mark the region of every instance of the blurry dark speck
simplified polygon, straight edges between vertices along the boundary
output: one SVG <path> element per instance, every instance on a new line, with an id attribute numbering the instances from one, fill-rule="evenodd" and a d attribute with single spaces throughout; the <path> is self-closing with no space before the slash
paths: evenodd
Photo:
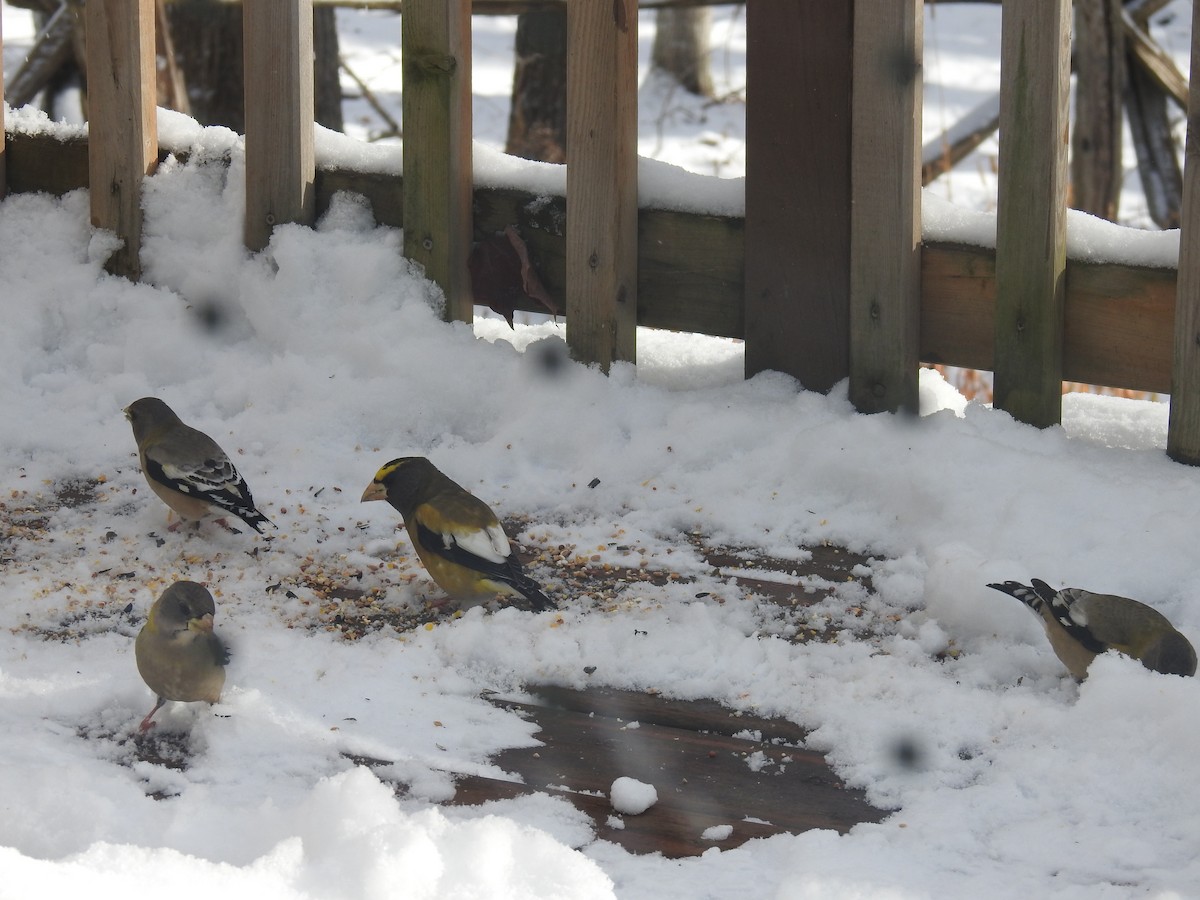
<path id="1" fill-rule="evenodd" d="M 891 753 L 895 762 L 898 767 L 909 771 L 915 771 L 923 768 L 924 760 L 924 752 L 921 746 L 911 737 L 906 737 L 896 740 L 892 747 Z"/>
<path id="2" fill-rule="evenodd" d="M 550 337 L 535 342 L 528 347 L 526 352 L 534 361 L 538 370 L 547 377 L 555 378 L 563 375 L 569 360 L 569 353 L 566 343 L 558 338 Z"/>
<path id="3" fill-rule="evenodd" d="M 192 308 L 198 323 L 203 330 L 211 334 L 215 334 L 223 330 L 227 325 L 227 315 L 222 305 L 214 301 L 202 301 L 194 304 Z"/>
<path id="4" fill-rule="evenodd" d="M 599 485 L 601 481 L 598 477 L 594 477 L 588 484 L 589 488 L 593 489 Z"/>
<path id="5" fill-rule="evenodd" d="M 589 675 L 594 674 L 597 668 L 598 667 L 594 666 L 584 666 L 584 672 Z"/>

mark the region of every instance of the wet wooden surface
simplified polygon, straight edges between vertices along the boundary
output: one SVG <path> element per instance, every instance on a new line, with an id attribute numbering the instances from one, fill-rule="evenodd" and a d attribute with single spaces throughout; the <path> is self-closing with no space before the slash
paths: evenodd
<path id="1" fill-rule="evenodd" d="M 637 853 L 660 852 L 669 857 L 697 856 L 712 847 L 733 848 L 752 838 L 824 828 L 845 832 L 859 822 L 878 822 L 888 814 L 865 803 L 862 792 L 845 787 L 820 754 L 799 748 L 805 732 L 792 722 L 738 714 L 711 700 L 685 701 L 665 699 L 653 694 L 598 688 L 581 691 L 552 686 L 534 686 L 523 699 L 492 698 L 492 702 L 537 721 L 542 747 L 505 750 L 491 761 L 521 781 L 508 781 L 472 775 L 458 777 L 455 804 L 473 804 L 539 792 L 566 798 L 595 821 L 597 836 Z M 613 811 L 608 796 L 615 778 L 628 776 L 655 787 L 659 801 L 641 815 L 622 815 Z M 721 840 L 704 838 L 706 828 L 731 825 L 732 831 Z"/>

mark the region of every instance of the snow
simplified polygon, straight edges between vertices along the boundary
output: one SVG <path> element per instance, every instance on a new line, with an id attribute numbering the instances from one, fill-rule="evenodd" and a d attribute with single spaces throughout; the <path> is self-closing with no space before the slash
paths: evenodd
<path id="1" fill-rule="evenodd" d="M 639 815 L 645 812 L 658 802 L 658 793 L 654 786 L 627 776 L 621 776 L 614 780 L 609 793 L 611 805 L 616 812 L 627 815 Z"/>
<path id="2" fill-rule="evenodd" d="M 853 413 L 844 384 L 821 396 L 771 372 L 745 381 L 738 342 L 641 330 L 637 367 L 548 369 L 538 360 L 566 334 L 562 323 L 445 325 L 436 314 L 437 292 L 401 257 L 399 232 L 374 226 L 362 202 L 342 195 L 315 229 L 281 226 L 262 255 L 241 247 L 241 147 L 233 134 L 163 115 L 164 133 L 189 159 L 169 161 L 147 184 L 144 284 L 103 273 L 114 239 L 89 227 L 87 194 L 11 196 L 0 203 L 0 376 L 5 386 L 0 432 L 0 760 L 0 895 L 176 896 L 355 897 L 974 897 L 1162 898 L 1200 895 L 1197 681 L 1153 674 L 1125 658 L 1101 656 L 1082 686 L 1067 678 L 1034 616 L 985 584 L 1029 577 L 1141 598 L 1200 642 L 1199 474 L 1165 458 L 1166 404 L 1083 395 L 1065 397 L 1063 426 L 1040 431 L 960 396 L 934 371 L 921 373 L 921 419 Z M 595 837 L 590 819 L 562 799 L 541 795 L 471 807 L 443 806 L 457 772 L 504 776 L 488 759 L 504 748 L 537 746 L 533 724 L 482 699 L 485 690 L 517 698 L 530 682 L 653 690 L 798 722 L 844 780 L 893 813 L 881 823 L 771 837 L 684 861 L 636 855 Z M 382 462 L 422 453 L 498 510 L 532 523 L 515 538 L 535 549 L 572 544 L 617 565 L 639 560 L 695 578 L 691 583 L 613 585 L 618 602 L 563 595 L 559 614 L 477 609 L 427 627 L 395 628 L 390 617 L 352 641 L 331 624 L 340 609 L 316 598 L 317 577 L 386 591 L 382 605 L 399 615 L 436 596 L 390 508 L 357 500 Z M 121 407 L 153 393 L 228 449 L 278 532 L 166 531 L 166 508 L 145 488 Z M 168 704 L 155 731 L 188 749 L 185 769 L 135 760 L 126 740 L 154 701 L 134 668 L 133 638 L 156 594 L 181 577 L 207 582 L 217 600 L 216 628 L 234 650 L 221 704 Z M 832 643 L 792 643 L 776 609 L 713 571 L 682 536 L 798 560 L 823 540 L 867 554 L 872 592 L 848 582 L 808 612 L 839 633 Z M 999 32 L 949 28 L 991 11 L 938 6 L 941 66 Z M 56 499 L 73 480 L 98 479 L 93 501 L 71 506 Z M 553 564 L 533 571 L 551 593 L 563 587 Z M 372 771 L 354 762 L 364 756 L 392 762 Z"/>
<path id="3" fill-rule="evenodd" d="M 727 839 L 733 834 L 733 825 L 724 824 L 723 825 L 711 826 L 703 830 L 701 836 L 703 840 L 716 841 L 722 841 Z"/>

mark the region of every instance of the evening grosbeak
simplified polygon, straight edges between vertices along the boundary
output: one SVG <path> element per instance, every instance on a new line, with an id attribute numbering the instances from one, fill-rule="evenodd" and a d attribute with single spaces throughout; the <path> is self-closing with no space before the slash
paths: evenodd
<path id="1" fill-rule="evenodd" d="M 135 640 L 135 656 L 138 669 L 144 681 L 157 696 L 156 704 L 140 723 L 139 730 L 144 732 L 151 727 L 151 718 L 168 700 L 218 702 L 225 680 L 225 667 L 230 657 L 226 645 L 213 633 L 214 601 L 208 590 L 199 584 L 180 580 L 168 587 L 151 607 L 147 620 Z"/>
<path id="2" fill-rule="evenodd" d="M 136 401 L 123 411 L 130 422 L 137 445 L 140 467 L 152 490 L 182 519 L 197 520 L 216 515 L 223 525 L 225 515 L 232 513 L 261 534 L 261 524 L 270 522 L 256 507 L 248 486 L 225 452 L 207 435 L 188 426 L 160 399 L 147 397 Z M 179 522 L 168 527 L 174 531 Z"/>
<path id="3" fill-rule="evenodd" d="M 380 469 L 362 495 L 362 501 L 386 500 L 400 513 L 417 555 L 437 585 L 462 606 L 477 605 L 500 594 L 520 597 L 530 601 L 537 612 L 554 606 L 523 570 L 496 515 L 487 505 L 446 476 L 424 457 L 406 457 L 390 461 Z"/>
<path id="4" fill-rule="evenodd" d="M 1031 587 L 1012 581 L 988 584 L 992 588 L 1014 596 L 1039 615 L 1054 651 L 1076 679 L 1083 680 L 1092 659 L 1112 648 L 1138 660 L 1147 668 L 1160 673 L 1190 676 L 1196 674 L 1197 656 L 1192 644 L 1160 613 L 1142 602 L 1115 595 L 1099 594 L 1077 588 L 1064 588 L 1057 591 L 1045 582 L 1033 578 Z"/>

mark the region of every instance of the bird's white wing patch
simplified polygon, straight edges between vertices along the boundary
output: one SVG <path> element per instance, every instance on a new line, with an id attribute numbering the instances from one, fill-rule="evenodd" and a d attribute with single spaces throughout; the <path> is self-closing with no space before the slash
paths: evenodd
<path id="1" fill-rule="evenodd" d="M 1080 589 L 1069 588 L 1059 591 L 1059 597 L 1063 601 L 1062 605 L 1071 621 L 1081 627 L 1087 627 L 1088 623 L 1087 608 L 1087 599 L 1089 593 Z"/>
<path id="2" fill-rule="evenodd" d="M 228 458 L 207 460 L 199 466 L 179 466 L 165 462 L 161 467 L 164 475 L 176 483 L 189 486 L 195 491 L 206 494 L 226 491 L 240 497 L 242 496 L 242 478 Z"/>
<path id="3" fill-rule="evenodd" d="M 454 531 L 447 536 L 465 550 L 483 559 L 497 563 L 505 562 L 510 554 L 509 542 L 502 528 L 497 524 L 485 530 Z"/>

